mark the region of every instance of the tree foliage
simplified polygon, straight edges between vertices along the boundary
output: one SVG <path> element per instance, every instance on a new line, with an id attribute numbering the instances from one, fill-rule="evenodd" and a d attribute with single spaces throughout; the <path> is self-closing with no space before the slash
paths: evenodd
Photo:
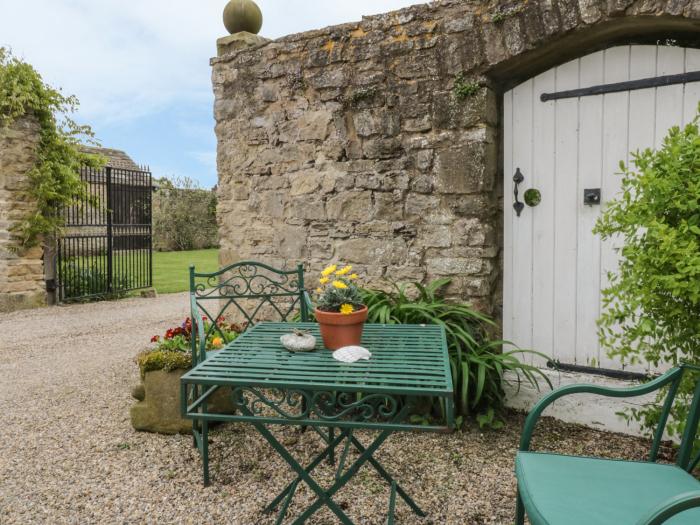
<path id="1" fill-rule="evenodd" d="M 209 248 L 218 246 L 218 229 L 216 221 L 216 191 L 202 189 L 195 180 L 185 177 L 175 177 L 171 179 L 163 178 L 157 181 L 158 189 L 154 196 L 153 209 L 153 222 L 154 246 L 157 251 L 180 251 Z"/>
<path id="2" fill-rule="evenodd" d="M 619 269 L 610 275 L 609 285 L 603 292 L 604 311 L 599 321 L 601 342 L 611 357 L 619 357 L 623 363 L 647 363 L 656 366 L 663 362 L 675 364 L 682 360 L 700 363 L 700 136 L 698 130 L 699 119 L 697 118 L 683 129 L 672 127 L 659 150 L 648 149 L 632 154 L 632 166 L 620 165 L 623 177 L 621 194 L 612 201 L 601 216 L 594 231 L 604 239 L 622 241 Z M 676 435 L 682 428 L 694 378 L 688 377 L 681 390 L 681 403 L 674 411 L 670 432 Z M 657 419 L 658 407 L 653 406 L 630 412 L 631 416 L 649 429 Z"/>
<path id="3" fill-rule="evenodd" d="M 37 119 L 40 129 L 40 139 L 37 154 L 37 162 L 27 175 L 29 183 L 26 191 L 29 198 L 37 204 L 36 211 L 23 218 L 13 230 L 18 246 L 24 248 L 38 244 L 43 236 L 55 234 L 64 224 L 61 208 L 77 203 L 85 194 L 85 184 L 80 180 L 79 171 L 81 163 L 97 167 L 102 164 L 103 158 L 80 151 L 80 146 L 84 140 L 94 143 L 92 130 L 87 126 L 78 125 L 69 116 L 78 108 L 78 100 L 72 96 L 65 96 L 59 91 L 44 83 L 38 72 L 30 65 L 14 57 L 5 48 L 0 48 L 0 129 L 8 127 L 18 119 L 27 116 Z"/>

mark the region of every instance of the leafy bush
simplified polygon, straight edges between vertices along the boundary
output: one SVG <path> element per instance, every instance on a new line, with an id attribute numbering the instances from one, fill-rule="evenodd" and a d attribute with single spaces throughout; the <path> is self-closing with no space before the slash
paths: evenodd
<path id="1" fill-rule="evenodd" d="M 617 238 L 623 240 L 619 270 L 610 276 L 610 284 L 603 292 L 604 311 L 599 321 L 600 341 L 611 357 L 619 357 L 623 363 L 649 363 L 656 366 L 663 362 L 675 364 L 682 360 L 700 363 L 700 150 L 699 117 L 684 128 L 672 127 L 659 150 L 648 149 L 632 154 L 632 167 L 620 164 L 623 177 L 621 195 L 609 203 L 594 229 L 604 239 Z M 679 402 L 673 410 L 668 429 L 671 435 L 681 435 L 691 396 L 694 377 L 688 373 L 679 391 Z M 658 420 L 659 406 L 649 406 L 632 411 L 628 415 L 650 431 Z"/>
<path id="2" fill-rule="evenodd" d="M 505 373 L 512 373 L 518 382 L 523 380 L 539 389 L 539 377 L 552 386 L 540 369 L 519 361 L 518 355 L 530 354 L 545 357 L 534 351 L 515 349 L 503 351 L 503 347 L 510 343 L 490 339 L 488 330 L 496 325 L 491 319 L 470 308 L 467 304 L 448 301 L 438 294 L 451 280 L 442 278 L 424 286 L 417 282 L 394 286 L 394 290 L 390 292 L 375 290 L 361 290 L 363 301 L 369 308 L 368 322 L 390 324 L 440 324 L 446 331 L 453 380 L 457 397 L 455 401 L 458 414 L 463 416 L 474 415 L 481 426 L 500 427 L 502 423 L 498 416 L 504 402 L 503 383 L 509 381 Z M 415 291 L 415 298 L 410 295 L 409 290 Z"/>
<path id="3" fill-rule="evenodd" d="M 328 312 L 338 312 L 344 314 L 349 314 L 358 309 L 362 308 L 364 303 L 359 289 L 355 283 L 358 278 L 357 274 L 351 273 L 353 267 L 349 265 L 339 269 L 335 263 L 323 270 L 319 282 L 321 286 L 316 290 L 319 295 L 317 302 L 317 309 Z"/>
<path id="4" fill-rule="evenodd" d="M 180 251 L 204 249 L 218 246 L 218 229 L 216 219 L 216 206 L 217 202 L 215 191 L 200 188 L 196 182 L 186 177 L 177 177 L 170 180 L 164 177 L 158 181 L 158 191 L 154 194 L 153 205 L 153 236 L 154 248 L 159 251 Z"/>

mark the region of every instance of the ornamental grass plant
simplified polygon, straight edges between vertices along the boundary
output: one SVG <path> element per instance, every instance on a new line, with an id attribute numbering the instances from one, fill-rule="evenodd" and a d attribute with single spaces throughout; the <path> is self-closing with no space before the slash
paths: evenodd
<path id="1" fill-rule="evenodd" d="M 440 279 L 425 285 L 415 282 L 404 284 L 392 284 L 393 290 L 389 292 L 370 289 L 360 289 L 361 300 L 368 308 L 368 322 L 387 324 L 437 324 L 445 327 L 452 377 L 456 395 L 456 410 L 459 415 L 458 426 L 465 416 L 474 416 L 481 427 L 500 428 L 503 424 L 499 414 L 504 406 L 505 396 L 504 383 L 526 383 L 538 389 L 542 380 L 551 388 L 551 382 L 540 369 L 521 360 L 525 356 L 536 356 L 547 359 L 543 354 L 530 350 L 519 349 L 507 341 L 492 339 L 490 334 L 496 326 L 493 320 L 473 309 L 468 304 L 448 300 L 440 293 L 452 280 Z M 431 402 L 430 413 L 413 417 L 428 419 L 438 414 L 444 415 L 444 409 L 437 400 Z"/>

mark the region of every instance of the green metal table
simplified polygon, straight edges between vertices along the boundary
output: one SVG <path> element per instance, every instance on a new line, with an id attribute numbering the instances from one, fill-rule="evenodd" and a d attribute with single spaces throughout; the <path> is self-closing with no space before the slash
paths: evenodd
<path id="1" fill-rule="evenodd" d="M 347 364 L 333 360 L 331 351 L 324 350 L 317 323 L 260 323 L 247 331 L 222 350 L 181 377 L 182 415 L 197 421 L 238 421 L 252 424 L 291 467 L 297 477 L 265 508 L 268 513 L 281 505 L 276 524 L 282 523 L 298 484 L 304 481 L 318 497 L 293 523 L 302 524 L 325 504 L 346 525 L 353 523 L 332 497 L 368 462 L 391 487 L 387 523 L 393 523 L 397 493 L 420 517 L 426 515 L 374 456 L 384 441 L 395 431 L 447 432 L 454 427 L 454 395 L 444 328 L 436 325 L 388 325 L 366 324 L 361 343 L 373 353 L 370 360 Z M 269 430 L 268 426 L 276 424 L 310 427 L 316 430 L 325 442 L 325 450 L 304 468 Z M 446 416 L 445 426 L 411 424 L 407 419 L 416 400 L 425 397 L 439 397 L 443 404 Z M 282 347 L 279 337 L 294 328 L 311 331 L 317 338 L 317 350 L 307 353 L 292 353 Z M 212 413 L 207 410 L 207 399 L 221 387 L 231 387 L 236 412 L 231 414 Z M 323 489 L 312 477 L 313 470 L 325 460 L 335 465 L 335 449 L 342 446 L 333 486 Z M 353 434 L 354 429 L 375 429 L 381 431 L 367 447 Z M 358 449 L 359 457 L 345 469 L 345 464 L 350 446 Z"/>

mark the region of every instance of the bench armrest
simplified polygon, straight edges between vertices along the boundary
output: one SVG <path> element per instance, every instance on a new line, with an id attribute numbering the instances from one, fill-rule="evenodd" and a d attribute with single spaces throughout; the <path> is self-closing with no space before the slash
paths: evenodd
<path id="1" fill-rule="evenodd" d="M 664 523 L 673 516 L 692 508 L 700 508 L 700 490 L 696 490 L 682 493 L 672 497 L 663 502 L 656 507 L 646 516 L 637 522 L 637 525 L 660 525 Z"/>
<path id="2" fill-rule="evenodd" d="M 527 416 L 520 441 L 520 451 L 528 451 L 535 425 L 544 410 L 552 403 L 560 398 L 571 394 L 586 393 L 618 398 L 637 397 L 657 390 L 677 379 L 683 372 L 682 368 L 677 368 L 672 369 L 663 375 L 645 384 L 629 388 L 613 388 L 590 384 L 580 384 L 568 385 L 557 389 L 544 396 L 532 409 Z"/>
<path id="3" fill-rule="evenodd" d="M 302 299 L 306 305 L 307 311 L 309 315 L 313 314 L 315 307 L 311 299 L 311 297 L 307 290 L 303 292 L 303 297 Z"/>
<path id="4" fill-rule="evenodd" d="M 191 335 L 192 344 L 191 345 L 193 367 L 204 361 L 206 358 L 206 339 L 204 331 L 204 322 L 197 306 L 195 295 L 190 295 L 191 316 L 191 320 L 193 328 L 193 332 Z M 195 335 L 194 331 L 195 325 L 197 331 Z"/>

